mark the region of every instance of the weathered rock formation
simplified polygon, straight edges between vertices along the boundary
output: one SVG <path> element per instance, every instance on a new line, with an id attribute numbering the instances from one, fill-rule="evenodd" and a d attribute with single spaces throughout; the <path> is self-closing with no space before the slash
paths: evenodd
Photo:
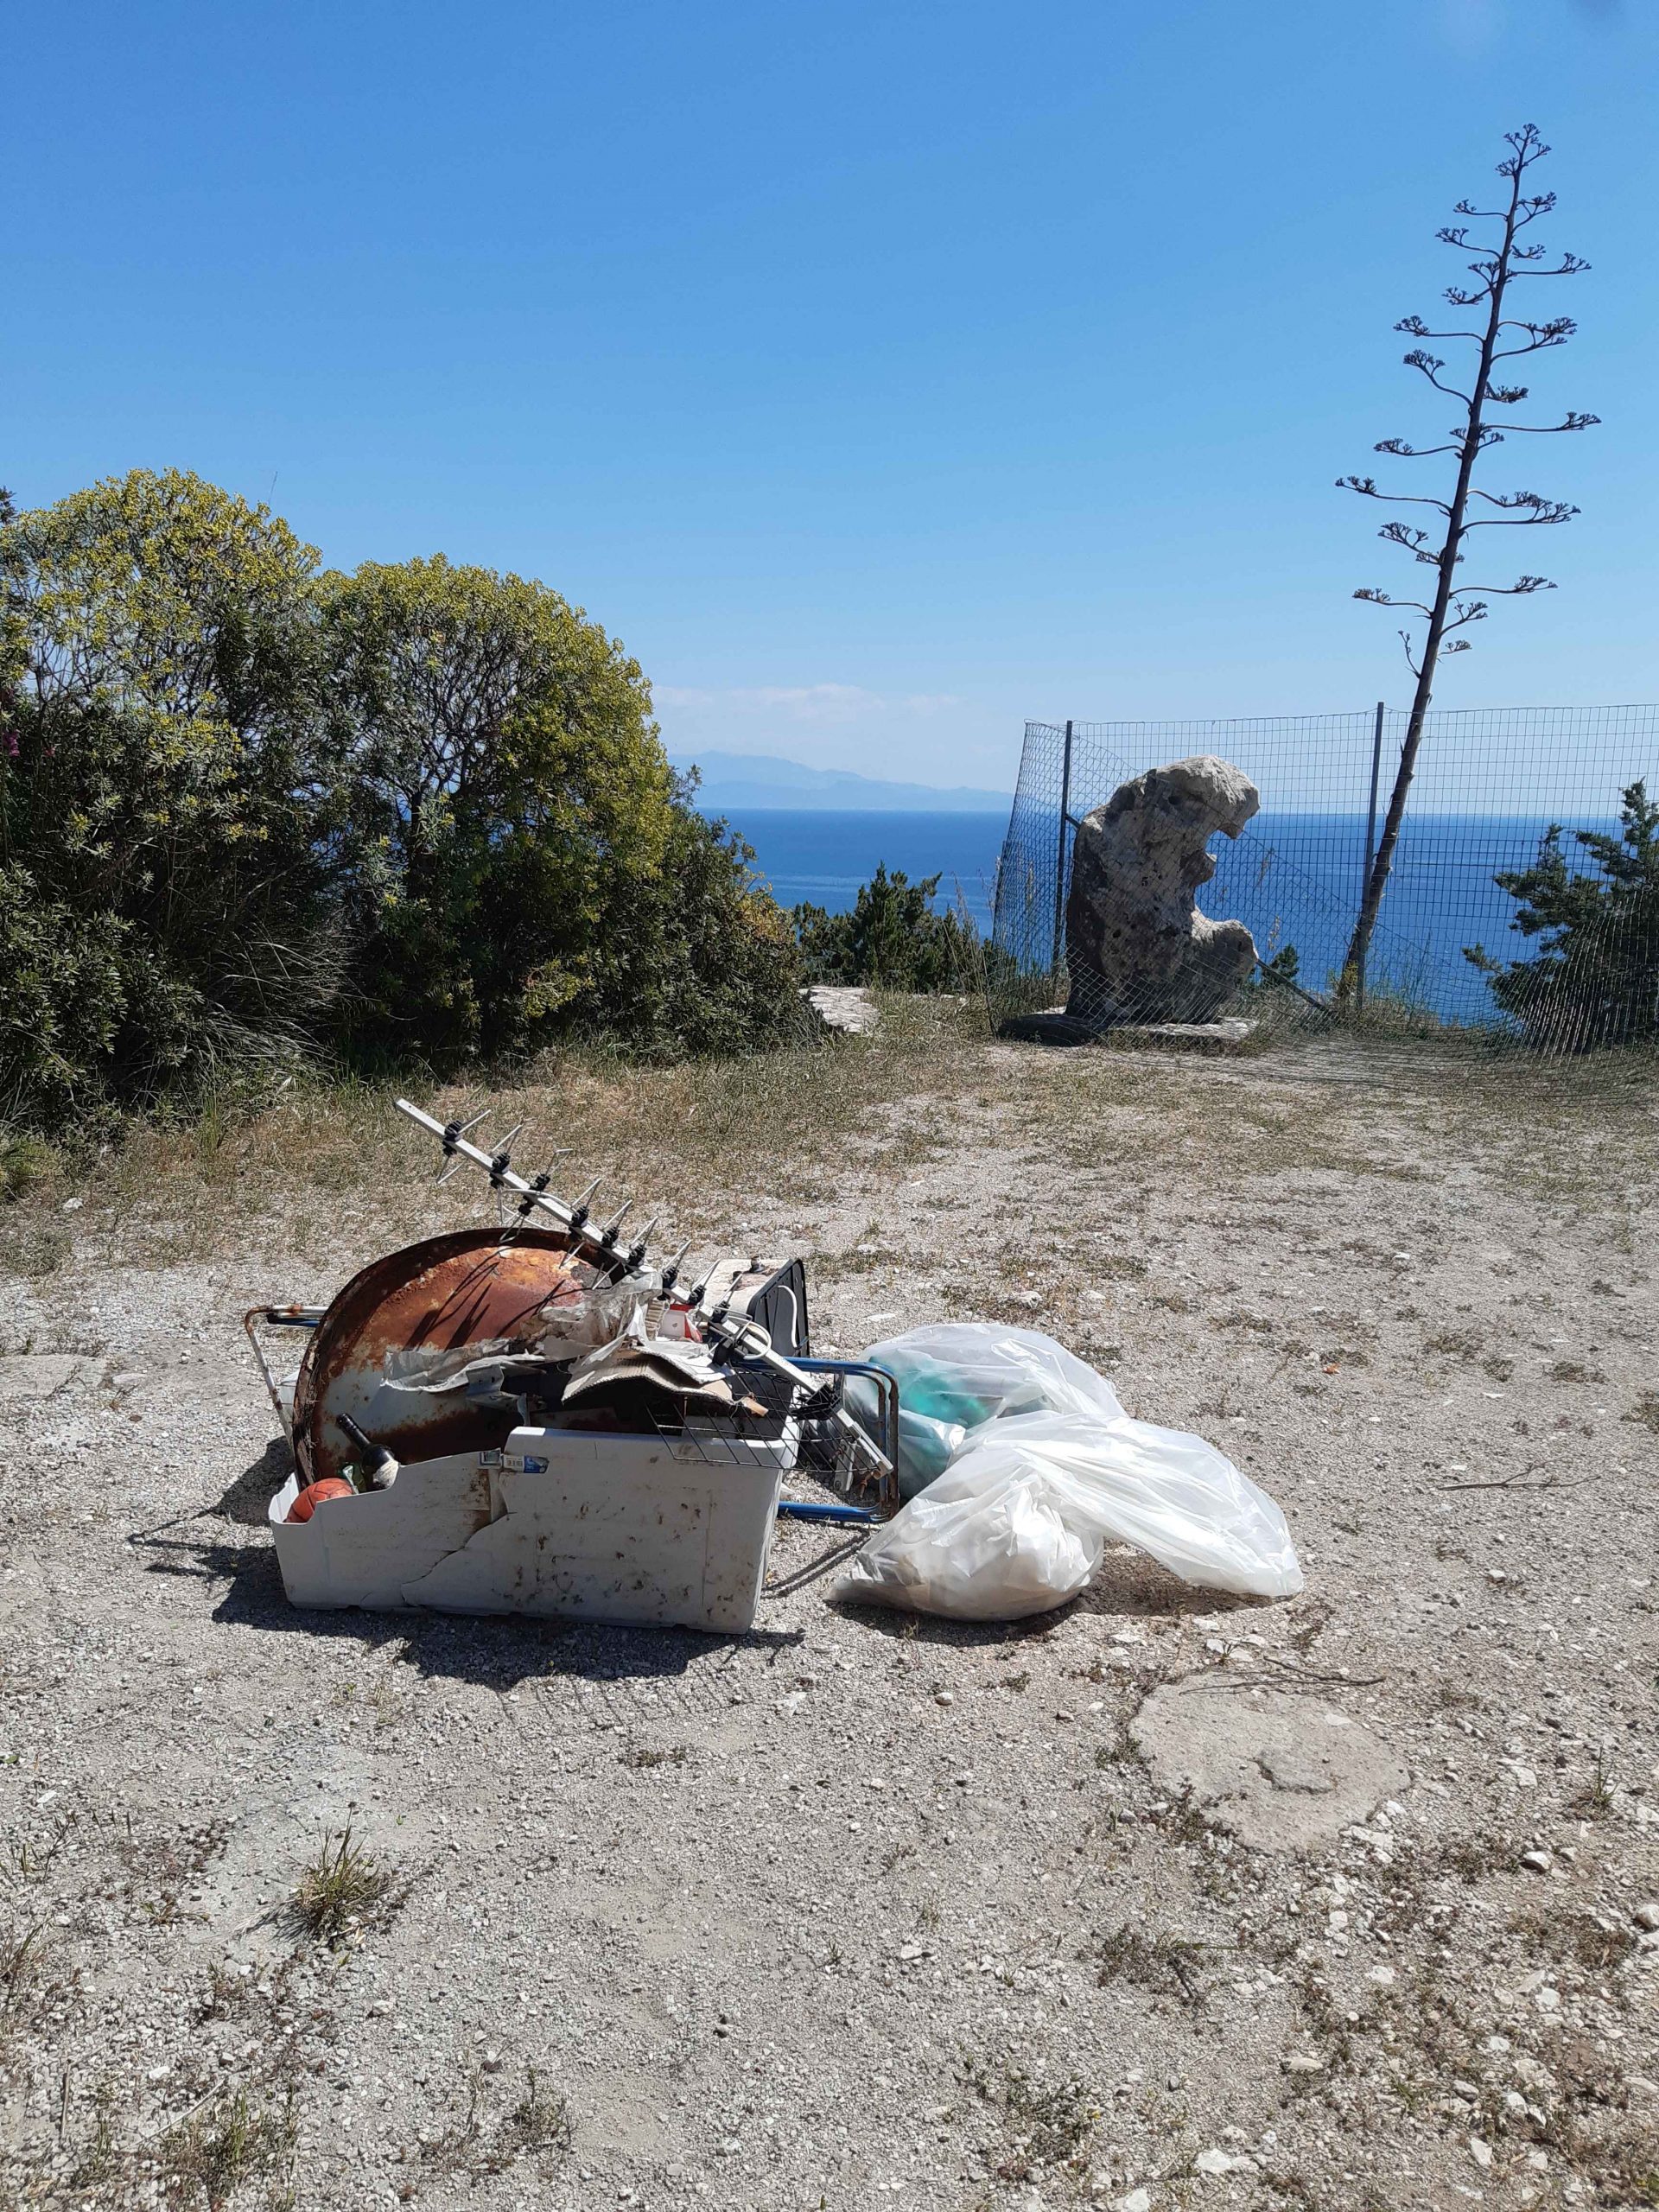
<path id="1" fill-rule="evenodd" d="M 1237 767 L 1214 756 L 1198 756 L 1149 771 L 1123 785 L 1084 819 L 1076 834 L 1065 932 L 1071 985 L 1067 1014 L 1100 1027 L 1114 1022 L 1210 1021 L 1253 969 L 1257 954 L 1251 934 L 1242 923 L 1213 921 L 1198 912 L 1193 893 L 1216 871 L 1206 844 L 1217 831 L 1235 838 L 1260 806 L 1258 791 Z"/>

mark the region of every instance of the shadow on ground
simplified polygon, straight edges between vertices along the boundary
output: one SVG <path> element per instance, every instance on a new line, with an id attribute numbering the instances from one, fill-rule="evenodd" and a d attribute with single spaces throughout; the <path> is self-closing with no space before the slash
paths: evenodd
<path id="1" fill-rule="evenodd" d="M 1091 1584 L 1080 1595 L 1053 1609 L 1014 1621 L 971 1622 L 924 1615 L 854 1601 L 833 1600 L 836 1611 L 889 1637 L 929 1643 L 969 1648 L 1045 1637 L 1062 1621 L 1077 1613 L 1122 1619 L 1189 1618 L 1266 1606 L 1273 1601 L 1190 1586 L 1145 1555 L 1107 1556 Z"/>
<path id="2" fill-rule="evenodd" d="M 296 1608 L 287 1601 L 275 1548 L 261 1537 L 221 1535 L 213 1524 L 251 1531 L 265 1528 L 268 1502 L 291 1470 L 286 1444 L 275 1439 L 260 1458 L 232 1483 L 218 1501 L 191 1514 L 133 1532 L 127 1540 L 150 1573 L 226 1585 L 211 1615 L 215 1624 L 308 1638 L 340 1640 L 367 1651 L 385 1651 L 427 1675 L 463 1681 L 499 1690 L 565 1675 L 602 1683 L 674 1678 L 723 1649 L 734 1662 L 745 1651 L 776 1659 L 801 1644 L 803 1630 L 753 1630 L 741 1636 L 709 1635 L 683 1629 L 635 1629 L 569 1620 Z"/>

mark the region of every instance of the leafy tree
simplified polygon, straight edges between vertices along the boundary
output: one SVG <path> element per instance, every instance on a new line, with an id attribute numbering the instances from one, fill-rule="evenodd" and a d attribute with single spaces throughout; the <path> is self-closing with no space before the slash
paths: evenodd
<path id="1" fill-rule="evenodd" d="M 874 877 L 859 889 L 852 912 L 834 916 L 810 903 L 797 906 L 792 916 L 809 974 L 817 981 L 883 986 L 896 990 L 925 993 L 968 989 L 978 980 L 984 956 L 976 931 L 954 910 L 939 914 L 931 905 L 942 878 L 938 873 L 912 885 L 903 871 L 888 872 L 880 862 Z"/>
<path id="2" fill-rule="evenodd" d="M 654 1052 L 729 1050 L 800 1032 L 799 956 L 786 920 L 754 877 L 749 849 L 697 817 L 661 752 L 641 671 L 601 628 L 540 584 L 435 559 L 321 577 L 315 556 L 277 518 L 182 472 L 136 472 L 22 515 L 0 499 L 0 1117 L 37 1127 L 104 1109 L 195 1098 L 219 1084 L 325 1047 L 370 1063 L 420 1056 L 429 1065 L 523 1052 L 575 1027 Z"/>
<path id="3" fill-rule="evenodd" d="M 138 1104 L 291 1054 L 311 1036 L 340 978 L 327 868 L 334 786 L 315 710 L 315 555 L 277 518 L 183 472 L 134 471 L 39 510 L 0 518 L 0 567 L 11 667 L 0 699 L 0 966 L 9 981 L 0 1032 L 0 1110 L 41 1117 L 106 1099 Z"/>
<path id="4" fill-rule="evenodd" d="M 1550 151 L 1531 124 L 1505 136 L 1510 152 L 1497 168 L 1507 188 L 1493 211 L 1458 202 L 1458 216 L 1499 226 L 1495 238 L 1471 239 L 1468 221 L 1440 230 L 1438 241 L 1476 257 L 1467 266 L 1474 284 L 1452 286 L 1444 296 L 1455 310 L 1474 309 L 1474 329 L 1432 330 L 1420 315 L 1408 315 L 1395 327 L 1417 341 L 1465 343 L 1476 348 L 1466 389 L 1442 379 L 1447 363 L 1419 342 L 1402 359 L 1435 390 L 1459 404 L 1459 415 L 1444 442 L 1422 448 L 1390 436 L 1374 449 L 1398 460 L 1454 455 L 1455 472 L 1447 499 L 1382 491 L 1371 476 L 1349 475 L 1338 486 L 1375 500 L 1424 506 L 1442 518 L 1433 531 L 1397 520 L 1382 524 L 1378 536 L 1435 572 L 1432 590 L 1424 601 L 1398 601 L 1379 588 L 1364 587 L 1353 595 L 1386 607 L 1402 607 L 1426 625 L 1420 645 L 1405 629 L 1400 634 L 1416 683 L 1394 787 L 1344 964 L 1344 991 L 1359 981 L 1391 868 L 1440 657 L 1469 650 L 1468 638 L 1455 634 L 1485 618 L 1491 596 L 1532 594 L 1554 587 L 1541 575 L 1526 572 L 1508 586 L 1470 585 L 1458 576 L 1471 533 L 1478 530 L 1560 526 L 1578 514 L 1577 507 L 1529 490 L 1494 493 L 1475 486 L 1478 456 L 1509 436 L 1559 434 L 1592 426 L 1599 417 L 1569 410 L 1559 423 L 1523 423 L 1506 413 L 1530 394 L 1502 365 L 1565 345 L 1577 327 L 1566 315 L 1535 321 L 1507 313 L 1513 285 L 1527 280 L 1567 277 L 1584 272 L 1589 264 L 1567 251 L 1550 267 L 1544 246 L 1526 236 L 1534 223 L 1554 209 L 1555 194 L 1526 192 L 1527 172 Z M 1474 519 L 1468 515 L 1471 499 L 1481 503 Z"/>
<path id="5" fill-rule="evenodd" d="M 346 1011 L 347 1039 L 358 1052 L 423 1055 L 437 1063 L 526 1052 L 574 1026 L 606 1027 L 647 1046 L 746 1042 L 777 1030 L 779 947 L 787 944 L 780 917 L 748 880 L 744 859 L 691 816 L 659 743 L 644 675 L 619 644 L 545 585 L 435 557 L 329 578 L 325 632 L 335 727 L 353 791 L 347 893 L 359 945 L 357 995 Z M 771 979 L 758 996 L 740 983 L 755 963 Z"/>
<path id="6" fill-rule="evenodd" d="M 1476 944 L 1465 956 L 1489 978 L 1495 1001 L 1538 1044 L 1568 1049 L 1633 1043 L 1659 1034 L 1659 804 L 1649 801 L 1644 782 L 1637 781 L 1623 791 L 1619 833 L 1576 830 L 1575 840 L 1595 864 L 1595 873 L 1569 868 L 1559 823 L 1549 826 L 1531 868 L 1497 874 L 1495 882 L 1520 902 L 1510 926 L 1522 935 L 1543 940 L 1538 957 L 1504 964 Z"/>

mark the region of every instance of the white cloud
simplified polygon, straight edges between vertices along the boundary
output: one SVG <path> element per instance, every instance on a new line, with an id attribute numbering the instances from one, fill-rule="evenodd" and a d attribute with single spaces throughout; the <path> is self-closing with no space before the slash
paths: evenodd
<path id="1" fill-rule="evenodd" d="M 950 695 L 915 694 L 887 696 L 855 684 L 826 682 L 802 685 L 708 688 L 657 685 L 652 695 L 659 712 L 690 719 L 715 714 L 736 719 L 812 725 L 858 723 L 877 717 L 924 718 L 962 706 L 962 701 Z"/>

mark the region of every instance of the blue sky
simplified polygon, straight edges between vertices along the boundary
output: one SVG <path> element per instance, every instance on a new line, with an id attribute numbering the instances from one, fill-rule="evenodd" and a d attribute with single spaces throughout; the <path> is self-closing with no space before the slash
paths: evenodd
<path id="1" fill-rule="evenodd" d="M 1377 0 L 1364 8 L 1210 0 L 1174 7 L 842 0 L 836 5 L 419 0 L 146 0 L 143 7 L 60 1 L 0 17 L 5 315 L 0 321 L 0 478 L 32 505 L 129 466 L 181 464 L 276 506 L 337 566 L 434 550 L 544 577 L 622 637 L 652 676 L 670 746 L 749 750 L 937 783 L 1011 783 L 1022 720 L 1310 712 L 1406 696 L 1389 620 L 1347 594 L 1407 575 L 1370 535 L 1377 513 L 1332 488 L 1384 435 L 1437 431 L 1390 326 L 1433 305 L 1456 266 L 1431 235 L 1459 196 L 1487 189 L 1504 129 L 1534 118 L 1554 144 L 1554 238 L 1595 264 L 1558 296 L 1584 335 L 1539 366 L 1541 404 L 1596 411 L 1601 429 L 1499 450 L 1496 471 L 1579 503 L 1582 519 L 1526 547 L 1560 589 L 1495 615 L 1441 682 L 1442 706 L 1654 699 L 1658 33 L 1637 0 Z"/>

